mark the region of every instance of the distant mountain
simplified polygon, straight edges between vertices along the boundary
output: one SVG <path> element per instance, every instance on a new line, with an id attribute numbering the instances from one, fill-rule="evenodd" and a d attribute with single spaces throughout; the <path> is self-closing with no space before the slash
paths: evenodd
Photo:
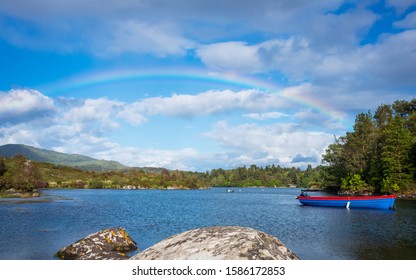
<path id="1" fill-rule="evenodd" d="M 119 170 L 128 169 L 129 167 L 125 166 L 120 163 L 115 161 L 99 160 L 89 157 L 81 155 L 73 154 L 69 154 L 57 152 L 49 150 L 41 149 L 30 146 L 18 144 L 8 144 L 6 145 L 0 146 L 0 156 L 7 157 L 12 157 L 19 154 L 24 156 L 31 160 L 39 162 L 46 162 L 58 165 L 62 165 L 67 166 L 76 167 L 83 170 L 94 171 L 102 171 Z"/>

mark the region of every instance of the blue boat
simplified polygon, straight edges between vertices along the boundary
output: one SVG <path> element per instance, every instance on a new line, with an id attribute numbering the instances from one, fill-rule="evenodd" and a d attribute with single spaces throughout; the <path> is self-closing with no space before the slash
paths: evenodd
<path id="1" fill-rule="evenodd" d="M 301 204 L 309 206 L 321 206 L 332 207 L 355 208 L 363 208 L 386 209 L 395 209 L 395 204 L 396 194 L 392 195 L 370 196 L 309 196 L 304 190 L 299 197 L 298 195 L 297 198 Z"/>

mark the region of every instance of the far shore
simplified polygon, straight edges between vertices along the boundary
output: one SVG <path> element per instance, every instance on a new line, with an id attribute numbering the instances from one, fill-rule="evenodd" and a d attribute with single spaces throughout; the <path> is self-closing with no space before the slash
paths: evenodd
<path id="1" fill-rule="evenodd" d="M 39 190 L 35 190 L 31 192 L 23 192 L 12 190 L 8 190 L 4 191 L 0 191 L 0 198 L 29 198 L 40 197 L 41 193 L 37 191 Z"/>
<path id="2" fill-rule="evenodd" d="M 41 190 L 53 190 L 94 190 L 93 188 L 44 188 L 39 190 L 36 189 L 31 192 L 20 192 L 22 191 L 12 189 L 0 191 L 0 199 L 17 198 L 23 199 L 27 199 L 36 198 L 42 196 Z M 131 188 L 131 186 L 126 187 L 118 188 L 100 188 L 95 190 L 121 190 L 121 191 L 126 190 L 161 190 L 165 191 L 176 190 L 208 190 L 214 187 L 210 187 L 201 189 L 179 188 L 147 188 L 143 187 L 137 188 Z M 280 188 L 294 188 L 293 186 L 287 187 L 289 186 L 283 186 L 279 187 L 275 186 L 271 187 L 259 186 L 246 186 L 242 187 L 236 186 L 213 186 L 217 188 L 230 189 L 239 189 L 241 190 L 247 188 L 269 189 Z M 407 193 L 403 194 L 397 194 L 397 199 L 412 200 L 416 200 L 416 193 Z"/>

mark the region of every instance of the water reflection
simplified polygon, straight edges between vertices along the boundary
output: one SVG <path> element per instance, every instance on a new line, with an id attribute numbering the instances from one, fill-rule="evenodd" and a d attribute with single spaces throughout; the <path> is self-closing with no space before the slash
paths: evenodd
<path id="1" fill-rule="evenodd" d="M 44 191 L 41 197 L 25 198 L 12 198 L 0 199 L 0 204 L 27 204 L 40 203 L 44 203 L 56 201 L 61 200 L 69 200 L 72 198 L 52 194 L 48 194 L 46 190 L 46 194 Z"/>

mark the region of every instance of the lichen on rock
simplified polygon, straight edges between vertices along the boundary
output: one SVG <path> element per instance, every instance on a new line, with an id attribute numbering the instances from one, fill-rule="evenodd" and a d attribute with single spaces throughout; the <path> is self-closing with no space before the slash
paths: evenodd
<path id="1" fill-rule="evenodd" d="M 126 259 L 130 258 L 125 254 L 138 248 L 137 247 L 136 242 L 129 236 L 124 228 L 110 228 L 89 235 L 78 241 L 59 250 L 56 255 L 58 258 L 66 260 L 113 260 Z"/>
<path id="2" fill-rule="evenodd" d="M 299 258 L 278 239 L 266 233 L 250 228 L 231 226 L 215 226 L 190 230 L 170 237 L 158 243 L 144 251 L 132 257 L 133 260 L 298 260 Z"/>

